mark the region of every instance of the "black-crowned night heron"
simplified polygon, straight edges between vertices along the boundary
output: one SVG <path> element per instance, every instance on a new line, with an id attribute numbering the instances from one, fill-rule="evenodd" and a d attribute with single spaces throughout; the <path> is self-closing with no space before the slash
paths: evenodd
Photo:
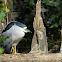
<path id="1" fill-rule="evenodd" d="M 23 37 L 24 37 L 25 33 L 30 32 L 32 31 L 28 30 L 26 25 L 20 22 L 16 21 L 12 21 L 3 29 L 2 33 L 3 41 L 2 45 L 5 49 L 6 53 L 10 53 L 10 49 L 11 50 L 13 50 L 13 54 L 16 54 L 16 47 L 19 42 L 20 42 Z M 11 48 L 12 46 L 12 49 Z"/>

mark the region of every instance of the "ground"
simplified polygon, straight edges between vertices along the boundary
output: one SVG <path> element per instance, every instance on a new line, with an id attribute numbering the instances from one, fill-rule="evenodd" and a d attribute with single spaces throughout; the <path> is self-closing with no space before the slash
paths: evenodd
<path id="1" fill-rule="evenodd" d="M 0 62 L 62 62 L 62 53 L 52 53 L 46 54 L 42 53 L 44 54 L 40 53 L 29 53 L 25 54 L 19 53 L 21 54 L 4 54 L 0 55 Z"/>

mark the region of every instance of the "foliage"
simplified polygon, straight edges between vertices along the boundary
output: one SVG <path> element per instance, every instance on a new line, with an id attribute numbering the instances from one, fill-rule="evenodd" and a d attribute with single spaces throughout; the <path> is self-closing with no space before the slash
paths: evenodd
<path id="1" fill-rule="evenodd" d="M 60 1 L 56 1 L 52 0 L 53 1 L 48 0 L 45 0 L 41 2 L 47 4 L 45 5 L 53 6 L 57 7 L 60 3 Z"/>
<path id="2" fill-rule="evenodd" d="M 2 43 L 3 39 L 4 38 L 0 37 L 0 45 Z"/>
<path id="3" fill-rule="evenodd" d="M 50 21 L 52 26 L 48 27 L 51 28 L 55 28 L 56 27 L 57 28 L 59 24 L 58 21 L 59 23 L 59 19 L 62 15 L 62 11 L 61 6 L 62 4 L 61 3 L 62 1 L 60 0 L 45 0 L 40 2 L 44 3 L 42 4 L 46 4 L 46 7 L 47 5 L 50 9 L 49 8 L 50 12 L 49 10 L 50 15 L 49 13 L 50 16 L 46 16 L 50 18 L 50 20 L 48 21 Z M 54 21 L 54 26 L 53 24 Z"/>
<path id="4" fill-rule="evenodd" d="M 5 18 L 5 13 L 4 12 L 0 12 L 0 21 L 3 20 L 4 16 Z"/>
<path id="5" fill-rule="evenodd" d="M 0 60 L 1 62 L 1 57 Z"/>
<path id="6" fill-rule="evenodd" d="M 3 0 L 0 0 L 0 10 L 5 10 L 3 11 L 9 12 L 10 10 L 5 7 L 8 5 L 3 5 L 2 2 L 3 4 Z M 0 12 L 0 21 L 3 20 L 4 16 L 5 18 L 5 13 L 4 12 Z"/>
<path id="7" fill-rule="evenodd" d="M 5 41 L 9 40 L 9 37 L 7 37 L 6 36 Z"/>
<path id="8" fill-rule="evenodd" d="M 19 0 L 19 3 L 15 0 L 13 0 L 13 9 L 15 12 L 16 8 L 16 4 L 17 6 L 20 2 L 23 4 L 22 2 L 27 3 L 29 5 L 35 5 L 34 0 L 26 0 L 22 1 L 24 0 Z M 28 8 L 31 10 L 31 8 L 27 6 L 25 7 Z"/>
<path id="9" fill-rule="evenodd" d="M 4 52 L 4 50 L 1 46 L 0 48 L 0 54 L 3 54 Z"/>
<path id="10" fill-rule="evenodd" d="M 62 22 L 62 18 L 60 21 L 60 19 L 62 16 L 62 0 L 43 0 L 41 1 L 45 9 L 46 8 L 48 10 L 45 14 L 44 17 L 45 15 L 44 23 L 46 27 L 47 32 L 46 30 L 48 39 L 49 39 L 50 36 L 50 40 L 48 40 L 49 50 L 50 49 L 52 48 L 54 44 L 56 44 L 60 46 L 61 44 L 61 42 L 57 41 L 61 39 L 61 32 L 60 31 L 62 27 L 61 28 L 62 23 L 61 26 L 59 22 Z M 48 22 L 48 23 L 47 24 L 47 22 Z"/>
<path id="11" fill-rule="evenodd" d="M 0 16 L 0 21 L 2 21 L 4 19 L 5 15 L 5 13 L 3 11 L 9 12 L 10 10 L 6 8 L 7 4 L 3 4 L 3 0 L 0 0 L 0 11 L 1 9 Z M 4 50 L 1 46 L 0 49 L 0 54 L 3 54 Z M 1 36 L 0 39 L 0 45 L 3 41 L 3 38 Z M 1 59 L 1 58 L 0 57 L 0 59 Z"/>
<path id="12" fill-rule="evenodd" d="M 3 2 L 3 0 L 0 0 L 0 4 L 4 3 Z"/>
<path id="13" fill-rule="evenodd" d="M 35 5 L 34 0 L 24 0 L 24 2 L 26 2 L 32 5 L 34 5 L 34 3 Z"/>
<path id="14" fill-rule="evenodd" d="M 3 2 L 3 0 L 0 1 L 1 5 L 0 3 L 0 9 L 5 10 L 7 12 L 11 11 L 10 10 L 6 8 L 7 4 L 2 4 Z"/>
<path id="15" fill-rule="evenodd" d="M 57 28 L 58 26 L 58 24 L 56 22 L 55 24 L 49 27 L 50 28 Z"/>

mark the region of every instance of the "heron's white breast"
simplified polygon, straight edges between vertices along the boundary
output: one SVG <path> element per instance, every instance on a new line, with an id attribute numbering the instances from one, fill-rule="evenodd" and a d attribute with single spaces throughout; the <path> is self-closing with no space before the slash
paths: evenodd
<path id="1" fill-rule="evenodd" d="M 21 29 L 21 28 L 15 25 L 13 26 L 12 35 L 13 41 L 18 39 L 21 38 L 22 39 L 23 38 L 25 34 Z"/>

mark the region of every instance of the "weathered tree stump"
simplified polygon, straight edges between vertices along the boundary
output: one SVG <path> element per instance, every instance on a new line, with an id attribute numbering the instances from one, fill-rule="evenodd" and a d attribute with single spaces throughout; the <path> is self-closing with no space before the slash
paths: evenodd
<path id="1" fill-rule="evenodd" d="M 33 26 L 34 28 L 34 33 L 32 41 L 31 50 L 31 52 L 35 52 L 48 53 L 48 46 L 47 42 L 46 29 L 44 26 L 43 21 L 41 15 L 41 0 L 40 1 L 38 0 L 36 6 L 36 14 L 34 18 Z"/>

